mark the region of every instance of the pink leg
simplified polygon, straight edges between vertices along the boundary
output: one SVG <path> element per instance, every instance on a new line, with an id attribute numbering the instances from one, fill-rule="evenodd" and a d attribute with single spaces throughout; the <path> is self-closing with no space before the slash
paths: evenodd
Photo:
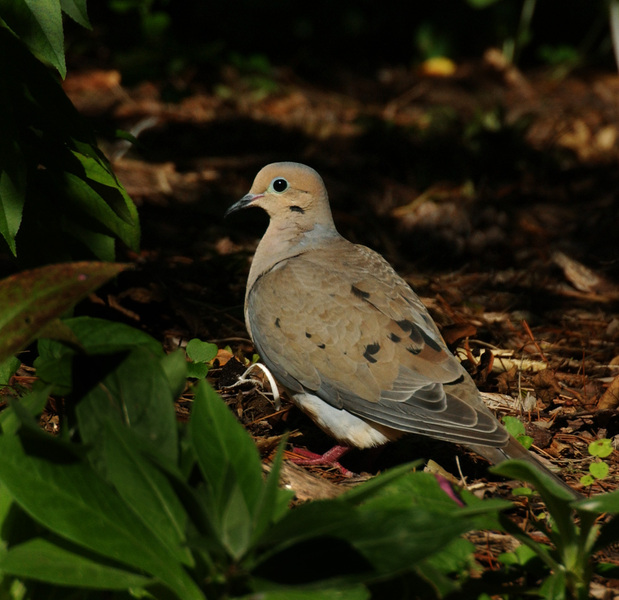
<path id="1" fill-rule="evenodd" d="M 300 459 L 292 458 L 291 461 L 295 464 L 307 466 L 316 465 L 323 465 L 337 468 L 344 476 L 349 477 L 355 475 L 339 463 L 339 459 L 350 449 L 348 446 L 336 445 L 322 455 L 317 454 L 302 448 L 293 447 L 294 453 L 306 457 Z"/>

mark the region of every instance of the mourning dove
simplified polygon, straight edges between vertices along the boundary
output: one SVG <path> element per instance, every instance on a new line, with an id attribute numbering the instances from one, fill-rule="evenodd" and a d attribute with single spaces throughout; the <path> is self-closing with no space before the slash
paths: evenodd
<path id="1" fill-rule="evenodd" d="M 249 272 L 245 300 L 246 327 L 262 360 L 289 393 L 294 403 L 340 444 L 361 448 L 377 446 L 411 433 L 465 445 L 495 464 L 509 458 L 526 459 L 547 470 L 501 425 L 485 405 L 472 379 L 447 347 L 432 317 L 413 290 L 376 251 L 347 241 L 336 231 L 324 182 L 316 171 L 302 164 L 283 162 L 267 165 L 257 175 L 249 193 L 228 209 L 227 214 L 249 207 L 260 207 L 270 216 L 270 224 L 258 246 Z"/>

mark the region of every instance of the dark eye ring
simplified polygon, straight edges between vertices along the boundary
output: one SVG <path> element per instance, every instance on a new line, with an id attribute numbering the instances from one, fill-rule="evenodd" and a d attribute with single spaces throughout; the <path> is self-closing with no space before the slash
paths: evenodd
<path id="1" fill-rule="evenodd" d="M 273 180 L 272 184 L 273 190 L 279 193 L 283 192 L 287 189 L 289 184 L 288 183 L 285 179 L 281 178 L 277 178 Z"/>

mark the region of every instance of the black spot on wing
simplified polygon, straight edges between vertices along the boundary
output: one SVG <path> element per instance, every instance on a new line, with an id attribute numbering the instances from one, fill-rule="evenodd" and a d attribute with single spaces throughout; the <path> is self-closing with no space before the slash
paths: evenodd
<path id="1" fill-rule="evenodd" d="M 353 295 L 364 300 L 366 300 L 370 297 L 370 293 L 364 291 L 360 289 L 353 285 L 351 287 L 351 291 Z"/>
<path id="2" fill-rule="evenodd" d="M 323 343 L 319 344 L 318 343 L 318 348 L 323 349 L 327 348 L 325 347 L 327 346 Z"/>
<path id="3" fill-rule="evenodd" d="M 421 347 L 415 346 L 407 346 L 406 349 L 408 352 L 414 355 L 416 355 L 420 353 L 421 351 Z"/>
<path id="4" fill-rule="evenodd" d="M 290 211 L 295 212 L 297 212 L 303 214 L 305 213 L 305 209 L 297 205 L 293 205 L 289 207 Z"/>
<path id="5" fill-rule="evenodd" d="M 397 343 L 401 342 L 401 338 L 395 334 L 394 333 L 390 333 L 389 338 L 392 342 Z"/>
<path id="6" fill-rule="evenodd" d="M 377 353 L 380 349 L 380 343 L 373 343 L 367 345 L 363 354 L 363 356 L 368 362 L 373 363 L 377 362 L 373 355 Z"/>
<path id="7" fill-rule="evenodd" d="M 439 343 L 433 338 L 428 335 L 422 328 L 418 328 L 418 331 L 426 344 L 428 346 L 437 352 L 441 352 L 443 349 Z"/>
<path id="8" fill-rule="evenodd" d="M 433 338 L 421 327 L 407 319 L 396 321 L 396 323 L 408 336 L 413 343 L 414 346 L 418 346 L 420 350 L 424 344 L 433 350 L 440 353 L 443 349 L 439 342 Z M 414 353 L 418 353 L 413 351 L 412 346 L 406 349 Z"/>
<path id="9" fill-rule="evenodd" d="M 308 333 L 310 332 L 305 332 L 306 339 L 307 337 L 308 339 L 312 337 L 312 334 Z"/>
<path id="10" fill-rule="evenodd" d="M 275 324 L 276 327 L 279 328 L 281 327 L 280 323 L 280 319 L 281 318 L 277 317 L 274 324 Z"/>
<path id="11" fill-rule="evenodd" d="M 401 320 L 395 322 L 404 332 L 409 332 L 413 329 L 413 324 L 410 320 L 406 319 Z"/>

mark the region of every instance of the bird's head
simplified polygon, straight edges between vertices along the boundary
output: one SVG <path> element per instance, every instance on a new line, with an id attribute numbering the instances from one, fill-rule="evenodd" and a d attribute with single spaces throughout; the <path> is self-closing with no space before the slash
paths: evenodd
<path id="1" fill-rule="evenodd" d="M 225 216 L 242 209 L 252 207 L 262 208 L 269 216 L 272 223 L 281 226 L 290 225 L 303 231 L 311 231 L 317 224 L 326 227 L 333 227 L 327 192 L 323 180 L 315 170 L 305 165 L 291 162 L 280 162 L 267 165 L 259 171 L 248 194 L 242 198 L 228 209 Z"/>

